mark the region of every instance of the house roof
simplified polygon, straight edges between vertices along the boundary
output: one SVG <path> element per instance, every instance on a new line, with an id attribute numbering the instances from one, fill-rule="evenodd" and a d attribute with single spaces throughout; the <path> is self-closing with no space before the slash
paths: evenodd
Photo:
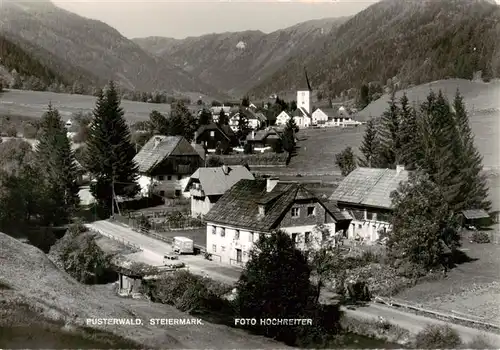
<path id="1" fill-rule="evenodd" d="M 490 217 L 486 211 L 482 209 L 472 209 L 470 210 L 463 210 L 462 213 L 466 219 L 472 220 L 477 219 L 481 219 L 488 218 Z"/>
<path id="2" fill-rule="evenodd" d="M 293 112 L 292 116 L 307 117 L 311 117 L 311 116 L 304 108 L 300 107 L 299 107 Z"/>
<path id="3" fill-rule="evenodd" d="M 408 180 L 409 172 L 405 170 L 401 170 L 398 174 L 396 170 L 390 169 L 380 169 L 359 167 L 349 174 L 336 189 L 329 200 L 351 204 L 388 209 L 392 209 L 392 201 L 390 197 L 391 192 L 397 189 L 400 182 Z"/>
<path id="4" fill-rule="evenodd" d="M 296 200 L 314 199 L 321 203 L 330 214 L 335 218 L 330 209 L 323 204 L 317 197 L 306 189 L 301 184 L 295 183 L 278 183 L 271 192 L 267 192 L 267 180 L 249 180 L 243 179 L 236 184 L 221 197 L 204 218 L 207 222 L 211 222 L 253 230 L 265 232 L 268 232 L 279 227 L 282 219 Z M 266 205 L 266 213 L 263 217 L 259 217 L 259 205 Z"/>
<path id="5" fill-rule="evenodd" d="M 233 131 L 230 127 L 229 125 L 221 125 L 214 123 L 212 123 L 207 125 L 203 125 L 199 127 L 196 133 L 197 135 L 196 139 L 206 131 L 218 130 L 229 140 L 236 136 L 235 135 Z"/>
<path id="6" fill-rule="evenodd" d="M 249 108 L 242 109 L 243 113 L 244 113 L 246 118 L 250 120 L 251 119 L 255 119 L 261 122 L 263 122 L 267 121 L 267 119 L 265 115 L 263 113 L 254 111 L 250 108 Z M 234 112 L 231 116 L 231 118 L 238 116 L 239 116 L 240 111 L 239 109 L 235 111 Z"/>
<path id="7" fill-rule="evenodd" d="M 151 171 L 159 164 L 168 157 L 173 154 L 180 155 L 199 155 L 194 148 L 190 145 L 188 141 L 181 136 L 173 136 L 155 135 L 145 144 L 134 158 L 134 160 L 138 166 L 139 173 L 147 173 Z M 179 147 L 181 145 L 184 147 Z"/>
<path id="8" fill-rule="evenodd" d="M 270 138 L 281 139 L 281 132 L 272 127 L 263 130 L 253 131 L 249 132 L 249 133 L 246 138 L 247 141 L 262 141 L 267 138 L 269 137 Z"/>
<path id="9" fill-rule="evenodd" d="M 211 107 L 210 109 L 213 114 L 220 114 L 220 111 L 223 110 L 225 114 L 229 114 L 231 110 L 232 107 L 230 106 L 213 106 L 215 107 Z"/>
<path id="10" fill-rule="evenodd" d="M 228 173 L 224 173 L 224 167 L 206 167 L 197 169 L 191 176 L 185 188 L 185 191 L 189 189 L 190 185 L 196 180 L 200 182 L 203 192 L 207 195 L 222 195 L 235 184 L 242 179 L 254 180 L 255 179 L 253 175 L 245 166 L 239 165 L 227 166 Z"/>

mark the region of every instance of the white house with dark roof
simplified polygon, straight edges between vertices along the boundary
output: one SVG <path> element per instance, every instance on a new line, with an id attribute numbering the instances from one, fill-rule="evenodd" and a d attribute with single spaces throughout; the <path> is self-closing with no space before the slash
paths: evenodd
<path id="1" fill-rule="evenodd" d="M 134 159 L 138 166 L 140 175 L 139 184 L 143 193 L 151 194 L 152 193 L 164 197 L 189 197 L 189 192 L 183 192 L 191 174 L 198 168 L 203 165 L 203 161 L 200 155 L 184 137 L 180 136 L 170 136 L 156 135 L 151 138 L 141 149 Z"/>
<path id="2" fill-rule="evenodd" d="M 279 126 L 283 126 L 286 125 L 286 124 L 291 117 L 286 111 L 282 111 L 276 118 L 276 120 L 275 125 Z"/>
<path id="3" fill-rule="evenodd" d="M 340 209 L 348 212 L 352 219 L 347 235 L 349 239 L 359 240 L 368 243 L 372 243 L 378 239 L 380 231 L 389 231 L 391 227 L 389 218 L 393 210 L 392 199 L 391 201 L 390 194 L 397 189 L 400 183 L 408 181 L 409 173 L 403 166 L 398 166 L 397 169 L 357 168 L 345 177 L 329 199 L 335 201 Z"/>
<path id="4" fill-rule="evenodd" d="M 190 192 L 191 198 L 191 216 L 195 218 L 202 217 L 209 212 L 209 211 L 225 192 L 242 179 L 255 180 L 254 176 L 245 166 L 239 165 L 230 166 L 224 165 L 220 167 L 205 167 L 197 169 L 191 176 L 188 181 L 184 190 Z"/>
<path id="5" fill-rule="evenodd" d="M 251 108 L 244 108 L 246 109 L 236 111 L 230 115 L 229 120 L 229 125 L 233 132 L 237 132 L 238 130 L 239 121 L 240 117 L 240 113 L 243 112 L 245 117 L 247 118 L 249 128 L 255 130 L 259 129 L 259 128 L 267 123 L 267 118 L 262 113 L 253 111 Z"/>
<path id="6" fill-rule="evenodd" d="M 273 230 L 281 229 L 289 233 L 299 249 L 305 249 L 310 244 L 333 244 L 330 237 L 320 237 L 321 233 L 314 230 L 317 225 L 324 225 L 330 229 L 331 234 L 342 234 L 348 229 L 351 218 L 339 210 L 334 203 L 322 201 L 300 184 L 296 183 L 281 183 L 276 179 L 270 179 L 264 180 L 241 180 L 233 186 L 221 197 L 204 218 L 207 223 L 207 252 L 211 254 L 215 260 L 223 263 L 242 266 L 248 261 L 249 254 L 254 244 L 262 234 L 272 234 Z"/>
<path id="7" fill-rule="evenodd" d="M 329 119 L 329 114 L 328 116 L 327 111 L 319 108 L 317 108 L 312 112 L 311 117 L 311 124 L 314 125 L 322 124 L 326 123 Z"/>

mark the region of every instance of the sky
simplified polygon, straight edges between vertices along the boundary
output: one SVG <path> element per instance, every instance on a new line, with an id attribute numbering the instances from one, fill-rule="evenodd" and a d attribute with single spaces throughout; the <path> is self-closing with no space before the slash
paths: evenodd
<path id="1" fill-rule="evenodd" d="M 225 0 L 181 1 L 159 0 L 140 1 L 136 0 L 51 0 L 57 6 L 82 16 L 103 21 L 116 29 L 123 35 L 130 38 L 153 36 L 161 36 L 181 39 L 190 36 L 197 36 L 210 33 L 250 30 L 260 30 L 267 33 L 305 21 L 315 19 L 353 15 L 367 7 L 378 0 L 245 0 Z"/>

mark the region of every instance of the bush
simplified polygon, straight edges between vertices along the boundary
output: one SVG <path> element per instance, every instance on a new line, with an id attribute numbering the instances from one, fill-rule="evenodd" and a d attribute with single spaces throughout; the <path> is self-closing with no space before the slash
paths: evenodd
<path id="1" fill-rule="evenodd" d="M 465 346 L 465 348 L 470 349 L 495 349 L 496 347 L 491 344 L 484 336 L 475 336 L 472 341 L 468 342 Z"/>
<path id="2" fill-rule="evenodd" d="M 23 137 L 25 138 L 32 139 L 36 138 L 38 131 L 38 127 L 30 122 L 24 122 L 22 127 L 23 133 Z"/>
<path id="3" fill-rule="evenodd" d="M 473 232 L 471 239 L 472 242 L 482 244 L 491 242 L 488 233 L 481 231 L 477 231 Z"/>
<path id="4" fill-rule="evenodd" d="M 415 344 L 416 348 L 423 349 L 453 349 L 457 348 L 462 345 L 462 341 L 458 333 L 448 325 L 427 325 L 422 331 L 417 334 Z"/>

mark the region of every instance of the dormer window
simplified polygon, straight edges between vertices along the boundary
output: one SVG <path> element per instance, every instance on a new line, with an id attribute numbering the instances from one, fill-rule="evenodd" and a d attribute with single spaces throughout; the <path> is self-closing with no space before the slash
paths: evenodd
<path id="1" fill-rule="evenodd" d="M 292 208 L 291 211 L 291 216 L 294 217 L 299 217 L 300 213 L 299 208 L 295 207 L 296 208 Z"/>
<path id="2" fill-rule="evenodd" d="M 215 137 L 215 131 L 210 131 L 210 137 L 213 137 L 211 138 Z"/>

